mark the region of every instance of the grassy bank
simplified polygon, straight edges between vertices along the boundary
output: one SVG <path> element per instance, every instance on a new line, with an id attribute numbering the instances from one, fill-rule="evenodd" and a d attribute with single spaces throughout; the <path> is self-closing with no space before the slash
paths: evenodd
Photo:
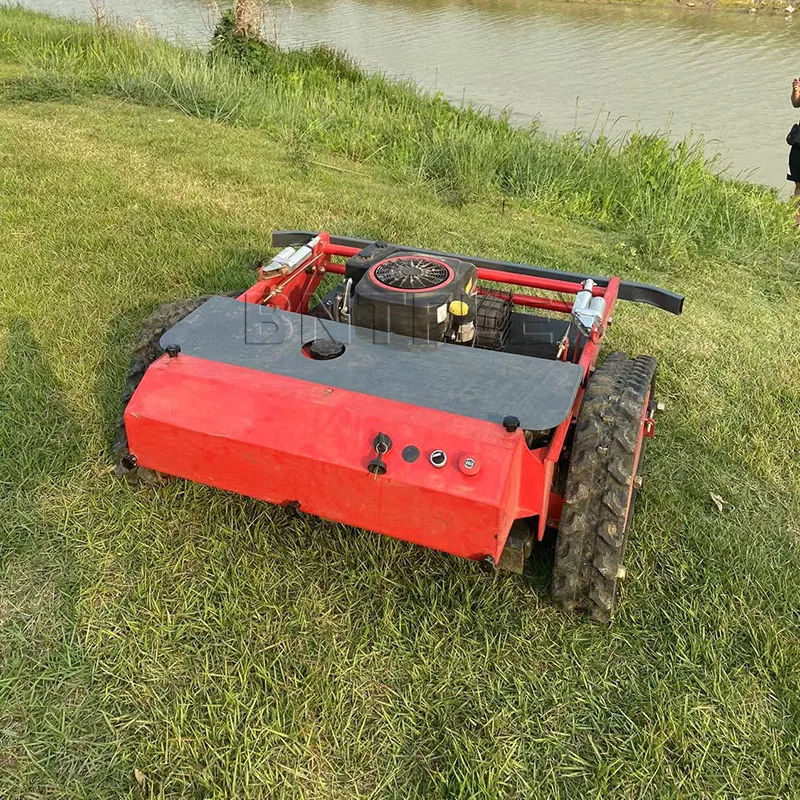
<path id="1" fill-rule="evenodd" d="M 718 255 L 743 260 L 774 253 L 793 239 L 789 214 L 766 188 L 721 181 L 706 169 L 700 143 L 684 142 L 673 147 L 658 137 L 635 135 L 618 144 L 604 138 L 587 145 L 578 134 L 554 140 L 537 129 L 522 131 L 468 108 L 456 108 L 439 97 L 424 96 L 408 85 L 392 83 L 377 75 L 364 75 L 343 57 L 321 48 L 303 54 L 287 53 L 265 45 L 248 61 L 255 67 L 248 72 L 226 58 L 208 59 L 200 52 L 172 47 L 157 40 L 58 24 L 14 10 L 4 13 L 9 27 L 0 47 L 26 67 L 26 74 L 5 86 L 8 99 L 71 99 L 99 94 L 162 107 L 235 126 L 258 129 L 302 165 L 323 151 L 390 171 L 399 182 L 424 181 L 433 186 L 442 199 L 455 204 L 496 197 L 523 198 L 539 211 L 624 231 L 640 258 L 657 261 Z"/>
<path id="2" fill-rule="evenodd" d="M 660 172 L 631 153 L 549 141 L 410 94 L 410 89 L 352 75 L 284 54 L 270 75 L 253 75 L 156 42 L 141 43 L 17 11 L 0 12 L 0 537 L 0 797 L 153 797 L 264 798 L 791 797 L 800 783 L 800 465 L 800 356 L 794 335 L 800 323 L 793 235 L 784 209 L 767 191 L 716 180 L 692 160 L 663 156 Z M 687 292 L 687 312 L 679 321 L 640 306 L 619 308 L 610 346 L 659 356 L 661 393 L 668 407 L 651 450 L 619 620 L 609 632 L 564 618 L 547 604 L 550 550 L 539 552 L 529 577 L 486 576 L 469 563 L 319 520 L 290 521 L 274 508 L 179 481 L 155 493 L 128 489 L 110 476 L 108 446 L 129 351 L 138 322 L 161 300 L 246 286 L 254 277 L 242 266 L 262 250 L 273 227 L 316 228 L 637 278 Z M 546 147 L 545 174 L 512 184 L 488 156 Z M 475 174 L 453 156 L 463 150 L 476 159 Z M 697 204 L 688 221 L 679 199 Z M 451 171 L 428 166 L 451 156 Z"/>

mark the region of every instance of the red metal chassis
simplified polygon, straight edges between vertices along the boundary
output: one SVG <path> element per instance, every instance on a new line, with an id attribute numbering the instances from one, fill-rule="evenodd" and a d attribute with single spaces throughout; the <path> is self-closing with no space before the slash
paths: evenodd
<path id="1" fill-rule="evenodd" d="M 470 558 L 499 560 L 513 520 L 535 518 L 535 530 L 541 540 L 547 526 L 558 526 L 563 498 L 552 490 L 554 473 L 569 430 L 582 403 L 583 387 L 578 391 L 571 412 L 557 428 L 547 446 L 531 450 L 525 444 L 523 431 L 507 432 L 500 426 L 426 408 L 421 408 L 189 356 L 172 359 L 163 356 L 150 367 L 126 410 L 125 419 L 131 451 L 142 466 L 282 505 L 301 499 L 302 511 Z M 429 469 L 423 479 L 393 451 L 391 476 L 373 476 L 364 467 L 374 455 L 361 437 L 340 436 L 335 453 L 318 443 L 326 430 L 347 430 L 351 425 L 374 435 L 384 429 L 389 416 L 398 452 L 403 441 L 434 442 L 437 431 L 446 430 L 452 462 L 479 452 L 480 472 L 474 476 Z M 356 255 L 358 248 L 333 244 L 324 232 L 311 242 L 312 255 L 294 271 L 261 276 L 238 300 L 304 314 L 326 274 L 344 274 L 343 259 Z M 478 269 L 479 281 L 513 286 L 541 292 L 575 295 L 583 286 L 577 282 L 536 277 L 491 269 Z M 585 340 L 578 359 L 586 381 L 598 357 L 602 337 L 617 302 L 620 280 L 612 277 L 606 286 L 594 286 L 593 293 L 606 299 L 605 317 Z M 514 304 L 568 315 L 573 303 L 557 297 L 514 293 Z M 293 407 L 291 417 L 270 417 L 269 409 Z M 649 419 L 644 434 L 653 433 Z"/>

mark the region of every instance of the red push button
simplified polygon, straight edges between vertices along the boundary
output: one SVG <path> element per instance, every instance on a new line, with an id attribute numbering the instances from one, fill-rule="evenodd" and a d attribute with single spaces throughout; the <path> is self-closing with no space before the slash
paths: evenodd
<path id="1" fill-rule="evenodd" d="M 474 476 L 478 474 L 480 468 L 479 464 L 475 458 L 470 456 L 466 456 L 461 459 L 459 466 L 460 470 L 467 476 Z"/>

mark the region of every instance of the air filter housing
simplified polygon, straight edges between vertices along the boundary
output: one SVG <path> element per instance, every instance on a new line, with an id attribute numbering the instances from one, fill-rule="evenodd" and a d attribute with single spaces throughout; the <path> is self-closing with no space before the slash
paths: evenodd
<path id="1" fill-rule="evenodd" d="M 376 331 L 432 341 L 443 341 L 452 324 L 450 305 L 455 299 L 473 304 L 477 273 L 474 265 L 455 259 L 447 259 L 412 253 L 396 253 L 371 265 L 356 284 L 354 291 L 353 323 L 358 326 L 372 329 Z"/>

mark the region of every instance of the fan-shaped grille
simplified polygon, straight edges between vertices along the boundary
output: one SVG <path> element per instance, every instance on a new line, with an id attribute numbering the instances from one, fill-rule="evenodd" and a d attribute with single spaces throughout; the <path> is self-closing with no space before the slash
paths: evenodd
<path id="1" fill-rule="evenodd" d="M 392 288 L 404 290 L 411 290 L 430 289 L 444 284 L 450 276 L 450 272 L 444 263 L 422 256 L 401 256 L 381 262 L 375 269 L 373 276 L 376 281 Z"/>

